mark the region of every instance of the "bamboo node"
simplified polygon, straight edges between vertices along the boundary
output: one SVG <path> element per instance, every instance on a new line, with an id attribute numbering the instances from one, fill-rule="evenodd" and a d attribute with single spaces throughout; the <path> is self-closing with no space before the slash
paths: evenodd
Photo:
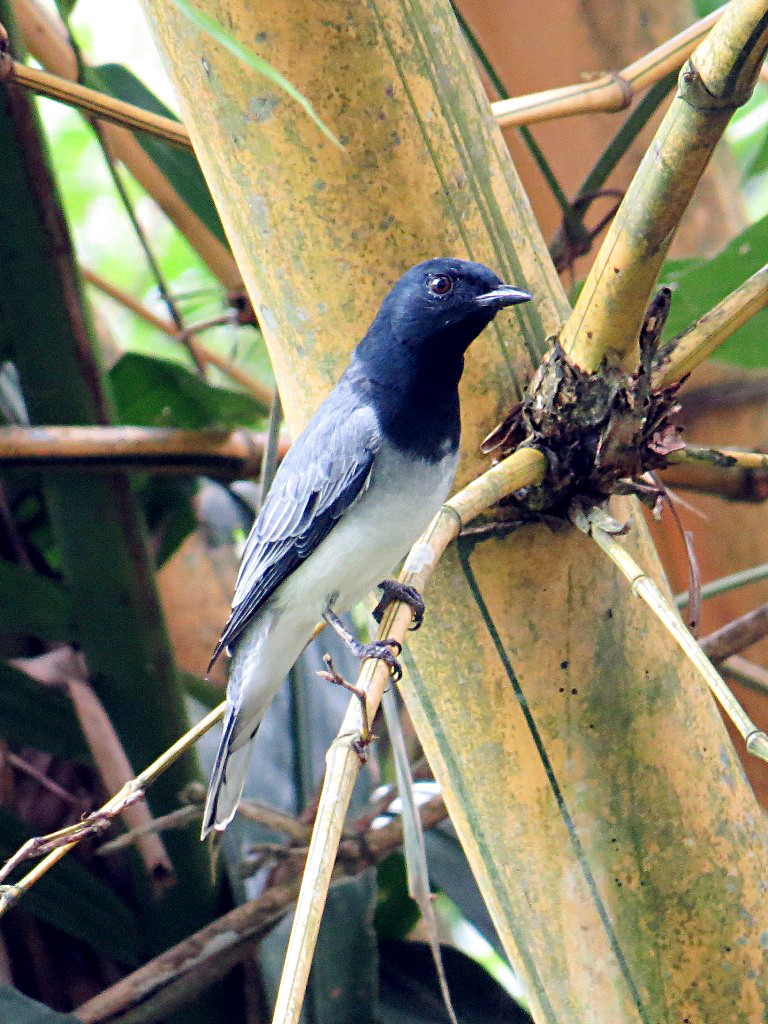
<path id="1" fill-rule="evenodd" d="M 633 494 L 655 509 L 663 494 L 657 486 L 640 479 L 648 472 L 667 467 L 668 456 L 685 447 L 673 418 L 680 409 L 677 399 L 680 380 L 661 388 L 653 387 L 653 372 L 659 358 L 659 341 L 670 306 L 670 290 L 663 287 L 652 301 L 641 330 L 639 341 L 640 362 L 634 373 L 604 361 L 599 373 L 588 373 L 571 362 L 556 336 L 525 397 L 483 443 L 482 451 L 500 458 L 524 446 L 535 447 L 545 455 L 550 470 L 541 484 L 528 487 L 503 501 L 517 510 L 525 517 L 547 511 L 567 517 L 576 497 L 596 508 L 612 494 Z"/>
<path id="2" fill-rule="evenodd" d="M 760 730 L 754 730 L 746 739 L 746 748 L 749 753 L 756 756 L 764 761 L 768 762 L 768 735 L 764 732 Z"/>
<path id="3" fill-rule="evenodd" d="M 710 91 L 698 70 L 691 57 L 682 68 L 679 77 L 679 96 L 692 108 L 699 111 L 733 112 L 749 100 L 753 92 L 754 82 L 749 83 L 740 90 L 736 89 L 722 96 L 718 96 Z"/>

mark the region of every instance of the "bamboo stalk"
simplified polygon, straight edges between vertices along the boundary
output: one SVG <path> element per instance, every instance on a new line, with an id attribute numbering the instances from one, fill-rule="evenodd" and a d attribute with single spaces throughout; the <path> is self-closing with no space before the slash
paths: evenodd
<path id="1" fill-rule="evenodd" d="M 69 427 L 40 426 L 36 427 L 0 427 L 0 468 L 33 471 L 71 470 L 110 473 L 116 469 L 211 476 L 233 479 L 258 475 L 265 444 L 265 434 L 242 429 L 234 431 L 136 427 Z M 282 437 L 279 450 L 281 458 L 288 449 L 288 438 Z"/>
<path id="2" fill-rule="evenodd" d="M 741 652 L 768 634 L 768 604 L 762 604 L 701 639 L 701 647 L 713 663 L 721 662 Z"/>
<path id="3" fill-rule="evenodd" d="M 768 264 L 760 269 L 709 311 L 669 342 L 669 355 L 653 375 L 653 384 L 655 388 L 665 387 L 689 373 L 708 357 L 739 328 L 768 304 Z"/>
<path id="4" fill-rule="evenodd" d="M 224 243 L 218 239 L 180 196 L 130 132 L 106 121 L 103 126 L 104 136 L 111 150 L 183 234 L 214 274 L 230 292 L 242 291 L 242 280 L 234 259 Z M 13 8 L 27 47 L 32 55 L 50 72 L 69 80 L 78 80 L 78 60 L 68 39 L 65 27 L 54 15 L 35 0 L 13 0 Z"/>
<path id="5" fill-rule="evenodd" d="M 588 113 L 621 111 L 630 106 L 637 95 L 653 85 L 671 72 L 679 69 L 723 13 L 723 6 L 616 73 L 607 73 L 585 82 L 495 102 L 491 105 L 495 118 L 501 127 L 527 125 L 549 120 Z"/>
<path id="6" fill-rule="evenodd" d="M 638 360 L 637 340 L 652 288 L 682 214 L 732 114 L 751 95 L 768 43 L 764 0 L 733 0 L 705 40 L 700 44 L 681 72 L 679 89 L 613 221 L 572 312 L 561 333 L 560 341 L 569 357 L 586 371 L 596 371 L 604 358 L 634 368 Z"/>
<path id="7" fill-rule="evenodd" d="M 27 66 L 3 53 L 0 65 L 0 78 L 11 81 L 38 94 L 75 107 L 87 113 L 129 129 L 143 131 L 173 145 L 192 150 L 188 132 L 182 124 L 170 118 L 158 115 L 132 104 L 112 97 L 102 92 L 65 79 L 44 70 Z"/>
<path id="8" fill-rule="evenodd" d="M 694 664 L 728 717 L 745 741 L 747 751 L 763 760 L 768 762 L 768 736 L 754 724 L 735 698 L 680 617 L 674 606 L 670 604 L 655 583 L 616 538 L 612 536 L 596 525 L 592 525 L 591 536 L 628 580 L 634 593 L 644 601 L 685 653 L 687 658 Z"/>

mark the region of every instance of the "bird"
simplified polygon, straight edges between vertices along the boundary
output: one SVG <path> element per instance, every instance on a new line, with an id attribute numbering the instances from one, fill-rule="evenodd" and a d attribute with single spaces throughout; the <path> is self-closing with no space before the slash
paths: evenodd
<path id="1" fill-rule="evenodd" d="M 388 603 L 404 599 L 412 608 L 416 627 L 425 608 L 417 591 L 388 578 L 447 499 L 457 469 L 460 435 L 459 387 L 466 349 L 503 308 L 531 300 L 529 292 L 506 284 L 487 266 L 466 260 L 442 257 L 427 260 L 405 272 L 386 295 L 368 331 L 353 352 L 345 372 L 283 458 L 245 544 L 230 615 L 208 667 L 226 650 L 231 655 L 223 731 L 211 778 L 203 818 L 202 839 L 212 830 L 223 831 L 234 817 L 240 800 L 258 726 L 282 681 L 324 618 L 360 659 L 383 658 L 397 678 L 399 644 L 393 640 L 361 645 L 338 618 L 380 585 L 384 595 L 374 611 L 379 622 Z"/>

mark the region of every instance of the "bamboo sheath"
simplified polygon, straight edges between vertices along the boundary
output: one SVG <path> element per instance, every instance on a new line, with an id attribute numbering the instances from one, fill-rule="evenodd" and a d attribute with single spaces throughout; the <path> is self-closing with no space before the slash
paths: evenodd
<path id="1" fill-rule="evenodd" d="M 592 543 L 572 530 L 555 534 L 538 525 L 504 538 L 462 540 L 444 557 L 429 586 L 427 623 L 413 641 L 417 670 L 403 682 L 408 705 L 506 949 L 525 984 L 538 1022 L 755 1021 L 766 1009 L 759 936 L 766 855 L 759 814 L 712 700 L 670 640 Z M 336 0 L 278 0 L 258 8 L 246 0 L 199 0 L 198 6 L 286 72 L 346 145 L 341 152 L 325 140 L 296 106 L 198 32 L 169 0 L 145 0 L 145 10 L 171 72 L 193 140 L 264 330 L 292 432 L 303 426 L 338 374 L 389 285 L 411 264 L 438 253 L 468 256 L 491 264 L 507 281 L 530 288 L 537 301 L 506 314 L 470 348 L 462 389 L 464 432 L 460 485 L 485 469 L 478 442 L 517 396 L 567 311 L 563 294 L 447 3 L 386 0 L 359 6 Z M 659 575 L 658 563 L 638 516 L 630 546 L 647 571 Z"/>

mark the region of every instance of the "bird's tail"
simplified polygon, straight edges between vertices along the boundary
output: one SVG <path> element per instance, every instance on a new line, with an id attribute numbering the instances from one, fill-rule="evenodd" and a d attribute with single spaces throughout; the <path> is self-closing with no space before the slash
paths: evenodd
<path id="1" fill-rule="evenodd" d="M 255 733 L 244 743 L 235 750 L 230 749 L 234 735 L 237 713 L 234 708 L 230 708 L 227 713 L 223 732 L 211 778 L 202 823 L 201 839 L 205 839 L 211 830 L 223 831 L 232 820 L 236 812 L 243 790 L 255 737 Z"/>

